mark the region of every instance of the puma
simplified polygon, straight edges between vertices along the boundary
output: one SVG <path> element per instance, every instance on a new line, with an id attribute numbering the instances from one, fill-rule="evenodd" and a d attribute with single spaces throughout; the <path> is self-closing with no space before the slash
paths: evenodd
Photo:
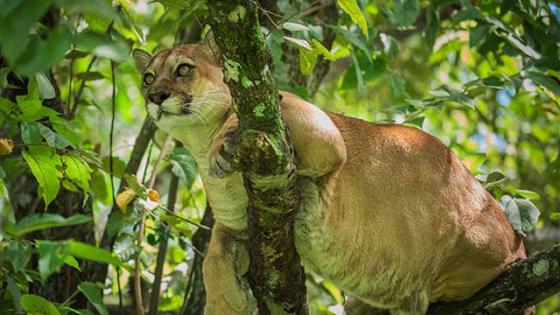
<path id="1" fill-rule="evenodd" d="M 515 260 L 526 257 L 522 242 L 516 235 L 498 203 L 469 172 L 452 152 L 436 138 L 418 129 L 394 124 L 375 124 L 325 111 L 293 94 L 280 91 L 282 116 L 289 129 L 296 156 L 299 188 L 303 199 L 303 209 L 297 214 L 295 226 L 295 245 L 305 267 L 327 279 L 352 296 L 345 305 L 348 314 L 379 314 L 408 315 L 425 314 L 430 302 L 467 299 L 506 269 Z M 205 47 L 200 45 L 185 45 L 162 51 L 153 57 L 143 50 L 134 50 L 135 65 L 143 76 L 142 88 L 148 112 L 159 128 L 184 144 L 196 158 L 200 175 L 216 220 L 203 270 L 207 296 L 206 315 L 254 314 L 256 305 L 244 276 L 249 266 L 246 230 L 246 208 L 248 202 L 241 175 L 233 170 L 219 151 L 231 152 L 235 144 L 231 136 L 236 129 L 237 119 L 232 107 L 232 100 L 219 65 Z"/>

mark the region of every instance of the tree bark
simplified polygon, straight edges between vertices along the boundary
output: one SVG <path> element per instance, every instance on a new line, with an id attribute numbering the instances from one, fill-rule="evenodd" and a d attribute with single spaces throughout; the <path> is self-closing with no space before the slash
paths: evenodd
<path id="1" fill-rule="evenodd" d="M 190 266 L 189 277 L 185 294 L 181 315 L 201 315 L 204 313 L 204 309 L 206 302 L 206 294 L 203 280 L 202 265 L 204 257 L 195 252 L 192 265 Z M 199 228 L 193 235 L 191 240 L 192 246 L 206 255 L 212 231 L 210 230 Z M 211 206 L 207 206 L 203 217 L 200 223 L 205 226 L 212 228 L 214 223 Z"/>
<path id="2" fill-rule="evenodd" d="M 293 242 L 293 227 L 294 215 L 301 205 L 296 188 L 296 177 L 293 150 L 280 115 L 279 104 L 280 98 L 270 70 L 271 59 L 258 23 L 258 4 L 251 0 L 238 0 L 234 1 L 208 1 L 210 23 L 223 57 L 226 80 L 232 94 L 235 108 L 239 121 L 239 153 L 236 159 L 242 172 L 245 186 L 249 200 L 248 213 L 248 225 L 250 261 L 248 279 L 258 304 L 260 314 L 307 314 L 305 275 Z"/>
<path id="3" fill-rule="evenodd" d="M 513 314 L 522 314 L 525 309 L 542 301 L 560 291 L 560 242 L 549 249 L 531 256 L 524 260 L 520 260 L 515 263 L 504 273 L 472 297 L 464 301 L 448 303 L 431 304 L 428 315 L 445 315 L 449 314 L 464 315 L 473 315 L 477 314 L 490 315 Z"/>

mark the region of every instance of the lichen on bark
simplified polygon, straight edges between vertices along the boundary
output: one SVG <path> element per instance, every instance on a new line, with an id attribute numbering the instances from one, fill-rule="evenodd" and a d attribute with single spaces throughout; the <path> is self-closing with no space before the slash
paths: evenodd
<path id="1" fill-rule="evenodd" d="M 224 62 L 225 77 L 234 101 L 234 107 L 239 120 L 239 165 L 242 172 L 249 201 L 248 218 L 249 249 L 251 261 L 248 279 L 254 294 L 257 299 L 260 314 L 307 314 L 305 275 L 293 242 L 293 228 L 294 216 L 300 205 L 296 182 L 296 176 L 293 150 L 280 115 L 280 96 L 270 70 L 271 57 L 265 45 L 265 41 L 258 22 L 258 4 L 253 0 L 241 0 L 229 1 L 208 1 L 210 23 Z"/>

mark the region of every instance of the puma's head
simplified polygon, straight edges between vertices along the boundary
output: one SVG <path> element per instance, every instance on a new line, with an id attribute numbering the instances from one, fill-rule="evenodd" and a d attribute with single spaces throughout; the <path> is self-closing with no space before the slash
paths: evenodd
<path id="1" fill-rule="evenodd" d="M 142 75 L 142 89 L 146 102 L 147 111 L 161 129 L 167 129 L 196 124 L 212 124 L 219 123 L 229 109 L 231 99 L 228 88 L 223 82 L 223 75 L 221 69 L 203 46 L 193 44 L 180 46 L 162 51 L 152 57 L 148 52 L 138 49 L 134 50 L 133 55 L 136 66 Z"/>

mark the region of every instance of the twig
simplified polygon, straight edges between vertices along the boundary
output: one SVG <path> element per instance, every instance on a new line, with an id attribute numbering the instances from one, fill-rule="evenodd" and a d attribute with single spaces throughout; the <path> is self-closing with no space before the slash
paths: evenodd
<path id="1" fill-rule="evenodd" d="M 149 306 L 149 315 L 157 315 L 158 308 L 160 299 L 160 294 L 163 271 L 168 244 L 168 236 L 167 231 L 170 229 L 165 225 L 163 225 L 165 231 L 162 235 L 160 239 L 157 258 L 156 263 L 155 276 L 152 288 Z M 177 176 L 173 175 L 169 187 L 168 197 L 168 201 L 167 206 L 170 211 L 174 210 L 177 194 L 178 188 L 178 184 L 179 180 Z"/>
<path id="2" fill-rule="evenodd" d="M 134 279 L 135 281 L 134 286 L 134 290 L 136 305 L 136 311 L 138 315 L 144 315 L 143 301 L 141 287 L 141 276 L 140 278 L 141 268 L 140 254 L 139 252 L 135 260 Z M 163 158 L 167 152 L 169 147 L 172 142 L 171 136 L 168 136 L 162 148 L 154 166 L 148 186 L 149 189 L 153 189 L 156 177 L 157 171 L 161 162 Z M 137 234 L 137 245 L 141 250 L 143 245 L 145 223 L 146 215 L 148 210 L 145 206 L 142 211 L 141 216 L 140 222 Z"/>

